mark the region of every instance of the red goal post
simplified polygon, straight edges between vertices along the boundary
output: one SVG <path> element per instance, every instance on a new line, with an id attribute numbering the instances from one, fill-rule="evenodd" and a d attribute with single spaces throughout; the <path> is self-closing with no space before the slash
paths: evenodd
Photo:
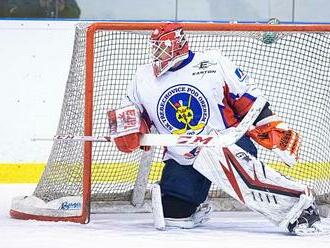
<path id="1" fill-rule="evenodd" d="M 329 129 L 321 126 L 329 124 L 329 118 L 322 114 L 329 105 L 326 94 L 330 88 L 328 80 L 330 64 L 330 25 L 243 24 L 196 23 L 181 23 L 186 31 L 193 50 L 218 49 L 249 73 L 251 77 L 264 92 L 278 113 L 298 130 L 302 130 L 303 142 L 307 142 L 302 148 L 302 163 L 294 169 L 287 168 L 266 151 L 261 151 L 261 157 L 268 164 L 287 176 L 315 187 L 317 194 L 327 200 L 324 196 L 330 192 L 330 157 L 329 142 L 321 140 L 330 135 Z M 111 203 L 116 201 L 131 202 L 138 209 L 145 204 L 144 197 L 148 184 L 159 180 L 161 169 L 160 146 L 148 153 L 137 152 L 132 155 L 121 154 L 112 144 L 96 144 L 90 141 L 76 142 L 62 140 L 55 141 L 44 173 L 33 195 L 36 199 L 27 197 L 14 199 L 10 215 L 16 218 L 61 221 L 70 221 L 84 223 L 89 221 L 91 202 L 98 201 Z M 148 39 L 151 31 L 158 27 L 159 23 L 112 22 L 77 25 L 74 49 L 59 125 L 56 135 L 81 135 L 88 136 L 108 134 L 105 111 L 118 105 L 128 83 L 132 77 L 137 66 L 150 61 Z M 71 201 L 76 204 L 76 209 L 53 209 Z M 215 186 L 210 197 L 224 197 Z M 311 121 L 320 119 L 320 125 Z M 307 85 L 300 86 L 300 81 Z"/>

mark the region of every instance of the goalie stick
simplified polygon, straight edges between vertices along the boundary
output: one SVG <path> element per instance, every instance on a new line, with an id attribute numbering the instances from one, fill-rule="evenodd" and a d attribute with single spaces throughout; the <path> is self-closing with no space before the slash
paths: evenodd
<path id="1" fill-rule="evenodd" d="M 227 146 L 235 143 L 247 132 L 259 115 L 266 103 L 266 98 L 259 96 L 255 101 L 249 111 L 238 125 L 219 132 L 219 135 L 186 135 L 164 134 L 143 134 L 141 138 L 140 145 L 143 146 L 212 146 L 210 147 L 219 146 Z M 32 141 L 47 141 L 52 140 L 56 141 L 60 140 L 73 141 L 79 141 L 86 142 L 84 141 L 97 142 L 113 142 L 116 136 L 85 136 L 63 135 L 56 135 L 52 138 L 33 138 Z"/>

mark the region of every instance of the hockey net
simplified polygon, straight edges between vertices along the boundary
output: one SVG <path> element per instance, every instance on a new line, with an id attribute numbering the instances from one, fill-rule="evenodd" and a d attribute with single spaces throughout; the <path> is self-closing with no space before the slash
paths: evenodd
<path id="1" fill-rule="evenodd" d="M 218 49 L 250 75 L 251 79 L 264 93 L 271 104 L 271 109 L 284 119 L 293 128 L 301 133 L 302 141 L 299 164 L 292 168 L 288 168 L 271 153 L 261 148 L 259 156 L 263 162 L 279 171 L 286 176 L 304 183 L 314 188 L 319 201 L 330 204 L 326 194 L 330 192 L 330 103 L 329 99 L 330 89 L 330 26 L 324 25 L 295 26 L 287 25 L 219 24 L 184 23 L 191 50 L 196 51 L 211 49 Z M 61 220 L 88 223 L 91 205 L 93 211 L 108 211 L 108 209 L 143 211 L 150 209 L 144 196 L 148 196 L 148 185 L 159 180 L 163 166 L 162 159 L 162 147 L 155 147 L 148 153 L 137 151 L 130 154 L 120 153 L 112 143 L 87 142 L 55 140 L 45 170 L 32 196 L 15 198 L 12 203 L 11 216 L 22 219 Z M 66 86 L 61 115 L 56 135 L 84 135 L 103 136 L 109 135 L 106 111 L 119 107 L 121 101 L 138 65 L 151 62 L 149 39 L 150 31 L 157 27 L 157 23 L 98 23 L 90 25 L 81 25 L 76 26 L 75 40 L 70 72 Z M 240 204 L 229 198 L 213 185 L 208 196 L 221 204 L 224 210 L 240 208 Z"/>

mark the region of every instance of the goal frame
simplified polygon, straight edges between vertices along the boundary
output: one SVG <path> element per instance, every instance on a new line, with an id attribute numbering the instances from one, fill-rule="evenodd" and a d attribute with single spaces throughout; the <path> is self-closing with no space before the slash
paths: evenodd
<path id="1" fill-rule="evenodd" d="M 86 53 L 85 88 L 85 97 L 84 130 L 84 136 L 93 136 L 93 102 L 94 48 L 94 41 L 95 33 L 100 30 L 119 31 L 151 31 L 158 27 L 160 23 L 158 22 L 108 22 L 110 23 L 101 22 L 88 25 L 86 33 Z M 185 31 L 198 31 L 202 32 L 213 31 L 263 31 L 286 32 L 297 32 L 301 31 L 306 32 L 330 32 L 330 25 L 318 24 L 298 24 L 242 24 L 232 23 L 228 24 L 218 23 L 181 23 Z M 91 186 L 92 150 L 92 141 L 85 141 L 83 147 L 83 166 L 84 176 L 83 174 L 82 208 L 81 215 L 77 216 L 63 217 L 36 215 L 32 215 L 14 210 L 10 210 L 10 215 L 15 218 L 22 219 L 32 219 L 46 221 L 66 221 L 82 223 L 87 223 L 90 221 L 91 205 Z"/>

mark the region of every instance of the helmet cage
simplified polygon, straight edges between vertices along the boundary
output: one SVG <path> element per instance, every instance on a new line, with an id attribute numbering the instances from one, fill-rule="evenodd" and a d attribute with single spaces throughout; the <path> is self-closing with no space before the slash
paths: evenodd
<path id="1" fill-rule="evenodd" d="M 164 61 L 162 62 L 169 61 L 172 57 L 173 59 L 173 53 L 174 53 L 172 48 L 173 46 L 173 41 L 167 40 L 165 41 L 151 41 L 152 45 L 152 57 L 153 61 Z"/>
<path id="2" fill-rule="evenodd" d="M 151 37 L 152 57 L 153 62 L 152 63 L 154 72 L 157 77 L 163 74 L 180 61 L 185 60 L 188 56 L 188 44 L 184 34 L 181 28 L 166 33 L 160 36 L 155 38 Z"/>

